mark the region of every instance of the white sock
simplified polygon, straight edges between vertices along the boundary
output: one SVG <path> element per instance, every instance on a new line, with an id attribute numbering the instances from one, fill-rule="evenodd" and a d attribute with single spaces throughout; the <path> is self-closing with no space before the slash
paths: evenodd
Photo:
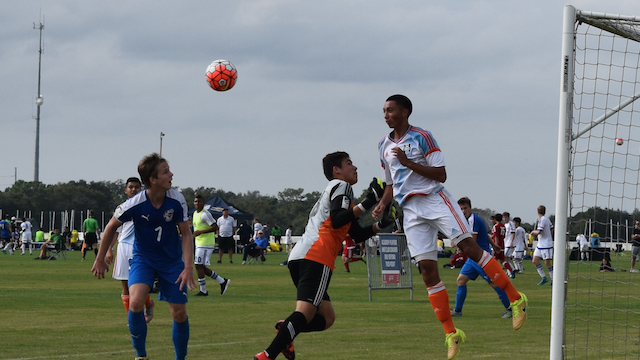
<path id="1" fill-rule="evenodd" d="M 206 278 L 198 278 L 198 282 L 200 287 L 200 291 L 203 293 L 207 293 L 206 284 Z"/>

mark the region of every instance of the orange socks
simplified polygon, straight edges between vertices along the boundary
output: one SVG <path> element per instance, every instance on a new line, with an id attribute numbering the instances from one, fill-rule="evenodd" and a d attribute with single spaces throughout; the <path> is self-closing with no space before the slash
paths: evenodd
<path id="1" fill-rule="evenodd" d="M 486 259 L 484 255 L 479 263 L 489 278 L 499 287 L 504 290 L 508 297 L 510 302 L 513 302 L 520 299 L 520 295 L 511 282 L 507 276 L 503 271 L 502 268 L 495 258 L 489 255 Z M 489 254 L 485 252 L 485 254 Z M 486 263 L 483 265 L 482 263 Z"/>
<path id="2" fill-rule="evenodd" d="M 149 294 L 148 293 L 145 303 L 145 307 L 147 307 L 148 308 L 151 304 L 151 299 Z"/>
<path id="3" fill-rule="evenodd" d="M 124 306 L 127 313 L 129 312 L 129 295 L 121 295 L 122 301 Z"/>
<path id="4" fill-rule="evenodd" d="M 456 331 L 451 315 L 448 294 L 442 281 L 437 284 L 427 288 L 429 295 L 429 300 L 439 321 L 441 322 L 446 334 L 453 333 Z"/>

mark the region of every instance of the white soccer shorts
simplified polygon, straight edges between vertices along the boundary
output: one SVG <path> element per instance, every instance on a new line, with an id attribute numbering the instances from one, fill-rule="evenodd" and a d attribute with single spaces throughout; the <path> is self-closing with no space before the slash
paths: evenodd
<path id="1" fill-rule="evenodd" d="M 197 265 L 202 265 L 209 266 L 210 264 L 210 259 L 212 255 L 214 250 L 214 246 L 196 246 L 195 253 L 194 264 Z"/>
<path id="2" fill-rule="evenodd" d="M 129 280 L 129 272 L 130 266 L 129 261 L 132 257 L 133 244 L 123 243 L 119 242 L 117 246 L 116 253 L 116 257 L 115 261 L 112 275 L 113 279 L 120 280 Z"/>
<path id="3" fill-rule="evenodd" d="M 533 255 L 534 257 L 538 257 L 544 260 L 548 260 L 553 259 L 553 248 L 550 248 L 540 249 L 536 247 L 536 248 Z"/>
<path id="4" fill-rule="evenodd" d="M 426 196 L 416 195 L 409 197 L 402 206 L 404 217 L 403 223 L 408 245 L 411 255 L 416 261 L 427 260 L 437 261 L 437 236 L 439 231 L 454 244 L 466 238 L 471 237 L 469 226 L 456 201 L 452 199 L 451 195 L 444 187 L 439 190 Z"/>

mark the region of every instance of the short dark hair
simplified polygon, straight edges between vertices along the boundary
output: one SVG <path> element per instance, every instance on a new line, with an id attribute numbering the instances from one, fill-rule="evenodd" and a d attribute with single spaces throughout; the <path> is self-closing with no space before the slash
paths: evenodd
<path id="1" fill-rule="evenodd" d="M 195 199 L 199 199 L 203 201 L 204 201 L 204 200 L 203 196 L 199 194 L 200 195 L 196 195 L 195 198 Z"/>
<path id="2" fill-rule="evenodd" d="M 540 205 L 537 209 L 538 214 L 543 215 L 545 215 L 546 211 L 546 207 L 544 205 Z"/>
<path id="3" fill-rule="evenodd" d="M 139 178 L 137 177 L 129 177 L 126 181 L 125 185 L 126 184 L 131 183 L 137 183 L 141 185 L 142 184 Z"/>
<path id="4" fill-rule="evenodd" d="M 408 112 L 409 112 L 407 117 L 411 115 L 412 111 L 412 103 L 408 97 L 404 95 L 398 94 L 394 94 L 396 95 L 389 96 L 386 101 L 393 101 L 398 105 L 403 108 L 408 110 Z"/>
<path id="5" fill-rule="evenodd" d="M 152 177 L 157 178 L 158 174 L 158 167 L 161 163 L 165 163 L 168 161 L 162 157 L 157 153 L 153 153 L 146 156 L 139 162 L 138 168 L 138 172 L 142 181 L 147 188 L 151 187 L 150 178 Z"/>
<path id="6" fill-rule="evenodd" d="M 503 220 L 503 218 L 502 214 L 498 214 L 500 213 L 496 214 L 495 215 L 495 220 L 499 222 Z"/>
<path id="7" fill-rule="evenodd" d="M 471 209 L 471 200 L 467 197 L 463 197 L 459 199 L 457 203 L 460 205 L 464 204 L 470 207 Z"/>
<path id="8" fill-rule="evenodd" d="M 324 174 L 326 178 L 330 181 L 334 179 L 333 172 L 333 166 L 337 166 L 341 169 L 343 159 L 350 157 L 348 153 L 342 151 L 338 151 L 333 153 L 328 154 L 324 157 L 322 161 Z"/>
<path id="9" fill-rule="evenodd" d="M 506 211 L 502 213 L 503 217 L 509 217 L 510 219 L 510 213 Z"/>
<path id="10" fill-rule="evenodd" d="M 513 219 L 514 223 L 516 223 L 520 224 L 521 223 L 521 219 L 520 217 L 516 217 Z"/>

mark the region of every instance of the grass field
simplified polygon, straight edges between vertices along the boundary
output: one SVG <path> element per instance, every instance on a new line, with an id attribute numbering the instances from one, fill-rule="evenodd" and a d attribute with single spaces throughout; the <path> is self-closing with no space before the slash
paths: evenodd
<path id="1" fill-rule="evenodd" d="M 0 360 L 19 359 L 133 359 L 135 354 L 132 348 L 125 312 L 120 299 L 120 283 L 110 278 L 97 281 L 90 272 L 94 257 L 91 252 L 83 263 L 80 252 L 67 252 L 67 260 L 35 261 L 34 256 L 0 255 L 0 342 Z M 369 303 L 366 265 L 359 262 L 351 264 L 351 273 L 346 273 L 342 264 L 337 264 L 329 289 L 337 319 L 332 328 L 323 332 L 301 334 L 295 341 L 297 360 L 326 359 L 446 359 L 443 331 L 433 312 L 419 274 L 414 270 L 414 300 L 410 301 L 409 290 L 377 290 L 373 292 L 373 301 Z M 273 338 L 275 322 L 288 316 L 294 308 L 295 292 L 286 267 L 277 265 L 286 258 L 284 253 L 269 253 L 264 264 L 241 265 L 241 255 L 235 255 L 234 264 L 213 265 L 213 270 L 232 280 L 227 294 L 219 296 L 217 283 L 209 278 L 210 297 L 190 297 L 188 307 L 191 330 L 188 359 L 251 359 L 254 354 L 266 348 Z M 455 318 L 456 326 L 467 332 L 467 340 L 462 347 L 459 359 L 512 359 L 520 356 L 525 359 L 544 359 L 549 357 L 551 285 L 535 286 L 539 279 L 531 263 L 526 262 L 526 273 L 514 279 L 515 286 L 529 297 L 528 321 L 521 330 L 513 331 L 510 319 L 502 319 L 503 308 L 493 290 L 483 281 L 470 282 L 462 318 Z M 175 358 L 171 338 L 171 319 L 166 302 L 157 302 L 155 319 L 148 326 L 147 350 L 151 360 L 167 360 Z M 452 305 L 455 298 L 457 270 L 442 269 L 441 276 L 449 292 Z"/>

